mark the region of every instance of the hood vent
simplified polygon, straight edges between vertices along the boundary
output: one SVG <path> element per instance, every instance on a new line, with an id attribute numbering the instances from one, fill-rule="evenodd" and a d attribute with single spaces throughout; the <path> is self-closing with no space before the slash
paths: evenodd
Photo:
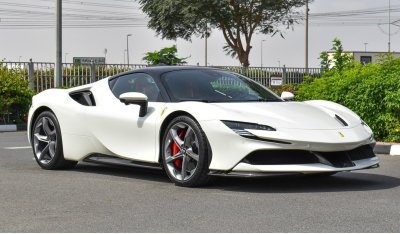
<path id="1" fill-rule="evenodd" d="M 340 122 L 342 126 L 348 126 L 348 123 L 339 116 L 336 114 L 335 115 L 335 119 L 339 122 Z"/>

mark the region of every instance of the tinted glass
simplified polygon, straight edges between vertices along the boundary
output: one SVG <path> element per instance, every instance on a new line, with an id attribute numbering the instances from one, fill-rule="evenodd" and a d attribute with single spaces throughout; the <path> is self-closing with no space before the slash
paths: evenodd
<path id="1" fill-rule="evenodd" d="M 122 76 L 110 81 L 110 86 L 114 95 L 118 98 L 122 94 L 128 92 L 137 92 L 145 94 L 150 102 L 162 101 L 159 89 L 151 76 L 144 73 L 136 73 L 132 74 L 129 74 Z"/>
<path id="2" fill-rule="evenodd" d="M 186 101 L 222 102 L 239 102 L 262 101 L 282 101 L 276 94 L 257 83 L 245 77 L 235 73 L 217 70 L 192 70 L 186 70 L 174 71 L 163 74 L 161 78 L 162 81 L 165 85 L 173 102 Z"/>

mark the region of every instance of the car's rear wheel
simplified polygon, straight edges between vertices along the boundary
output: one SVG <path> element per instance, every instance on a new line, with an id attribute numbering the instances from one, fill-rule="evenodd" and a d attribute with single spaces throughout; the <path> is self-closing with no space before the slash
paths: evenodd
<path id="1" fill-rule="evenodd" d="M 44 169 L 52 170 L 57 169 L 66 169 L 74 167 L 77 163 L 77 162 L 64 159 L 61 133 L 58 121 L 56 117 L 53 113 L 49 111 L 43 112 L 37 117 L 32 129 L 31 138 L 32 145 L 35 158 L 40 167 Z"/>
<path id="2" fill-rule="evenodd" d="M 178 186 L 192 187 L 199 186 L 206 184 L 209 180 L 208 171 L 209 173 L 209 147 L 204 133 L 198 123 L 191 118 L 186 116 L 179 116 L 172 120 L 168 126 L 164 134 L 162 148 L 162 159 L 164 168 L 169 178 Z"/>

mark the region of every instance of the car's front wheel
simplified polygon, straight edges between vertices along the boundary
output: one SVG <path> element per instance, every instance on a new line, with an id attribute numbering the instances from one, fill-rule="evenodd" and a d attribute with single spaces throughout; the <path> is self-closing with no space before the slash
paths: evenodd
<path id="1" fill-rule="evenodd" d="M 33 126 L 31 136 L 31 141 L 35 158 L 40 167 L 44 169 L 52 170 L 57 169 L 66 169 L 74 167 L 78 163 L 74 161 L 65 160 L 63 153 L 61 133 L 58 121 L 56 117 L 53 113 L 49 111 L 45 111 L 40 114 L 36 119 Z"/>
<path id="2" fill-rule="evenodd" d="M 179 116 L 172 120 L 165 131 L 162 143 L 162 159 L 164 168 L 168 176 L 176 185 L 190 187 L 200 186 L 206 184 L 209 180 L 208 172 L 209 162 L 209 148 L 205 134 L 202 130 L 198 123 L 188 116 Z"/>

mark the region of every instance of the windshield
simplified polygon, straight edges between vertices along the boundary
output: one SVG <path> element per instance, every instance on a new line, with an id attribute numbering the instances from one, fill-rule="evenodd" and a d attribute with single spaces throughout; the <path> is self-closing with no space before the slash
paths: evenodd
<path id="1" fill-rule="evenodd" d="M 263 86 L 241 75 L 227 71 L 199 69 L 192 69 L 186 70 L 173 71 L 165 73 L 160 77 L 165 86 L 173 102 L 188 101 L 219 102 L 236 102 L 269 101 L 273 102 L 282 101 L 277 95 Z"/>

